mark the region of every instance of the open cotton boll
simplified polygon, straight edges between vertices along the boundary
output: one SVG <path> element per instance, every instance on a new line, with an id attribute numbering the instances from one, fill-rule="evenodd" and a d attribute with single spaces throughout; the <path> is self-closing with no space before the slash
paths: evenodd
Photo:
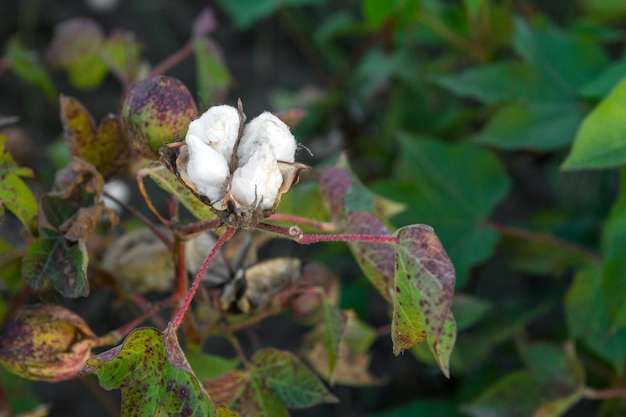
<path id="1" fill-rule="evenodd" d="M 224 197 L 227 181 L 230 173 L 228 164 L 225 158 L 213 148 L 209 146 L 197 137 L 188 135 L 186 139 L 186 143 L 188 147 L 189 158 L 186 168 L 186 176 L 195 186 L 198 193 L 206 196 L 212 202 L 219 200 Z"/>
<path id="2" fill-rule="evenodd" d="M 268 143 L 277 161 L 294 162 L 296 148 L 297 146 L 295 138 L 286 124 L 272 113 L 265 112 L 255 118 L 246 125 L 238 150 L 238 156 L 240 164 L 245 164 L 261 143 Z"/>
<path id="3" fill-rule="evenodd" d="M 231 159 L 233 150 L 239 131 L 240 121 L 240 117 L 236 108 L 226 105 L 215 106 L 210 108 L 197 119 L 190 123 L 187 133 L 186 138 L 195 137 L 212 147 L 228 161 Z"/>
<path id="4" fill-rule="evenodd" d="M 234 199 L 243 207 L 254 207 L 258 204 L 261 209 L 268 209 L 273 207 L 278 195 L 279 190 L 283 180 L 275 157 L 270 147 L 266 144 L 261 144 L 255 151 L 244 165 L 237 168 L 233 174 L 231 181 L 231 187 L 230 191 Z"/>

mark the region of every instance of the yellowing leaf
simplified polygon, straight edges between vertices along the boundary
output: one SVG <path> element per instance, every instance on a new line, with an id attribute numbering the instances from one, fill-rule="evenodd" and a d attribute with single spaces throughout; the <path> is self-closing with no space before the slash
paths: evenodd
<path id="1" fill-rule="evenodd" d="M 31 177 L 33 174 L 28 168 L 19 168 L 16 164 L 11 155 L 5 152 L 5 147 L 7 136 L 0 135 L 0 221 L 3 216 L 3 205 L 13 212 L 31 234 L 35 234 L 37 227 L 37 203 L 32 193 L 20 177 Z"/>
<path id="2" fill-rule="evenodd" d="M 127 162 L 130 155 L 130 145 L 124 140 L 118 119 L 112 115 L 105 117 L 101 123 L 100 127 L 96 129 L 95 122 L 82 104 L 73 98 L 62 95 L 60 99 L 61 113 L 61 119 L 64 129 L 64 136 L 73 156 L 78 157 L 92 164 L 105 178 L 109 178 L 117 173 Z"/>

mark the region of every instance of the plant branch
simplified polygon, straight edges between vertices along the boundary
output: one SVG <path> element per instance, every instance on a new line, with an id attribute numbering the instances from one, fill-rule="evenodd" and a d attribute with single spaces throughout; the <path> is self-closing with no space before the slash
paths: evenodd
<path id="1" fill-rule="evenodd" d="M 344 234 L 304 234 L 298 226 L 285 227 L 266 223 L 258 223 L 256 228 L 277 234 L 287 238 L 291 239 L 300 244 L 308 244 L 321 242 L 350 241 L 378 243 L 394 245 L 398 243 L 397 239 L 393 236 L 387 235 Z"/>
<path id="2" fill-rule="evenodd" d="M 220 219 L 216 218 L 211 219 L 195 223 L 186 224 L 182 225 L 176 225 L 175 228 L 176 232 L 184 236 L 193 235 L 209 230 L 216 229 L 220 223 Z"/>
<path id="3" fill-rule="evenodd" d="M 626 398 L 626 387 L 615 388 L 596 390 L 588 387 L 583 390 L 583 394 L 585 398 L 590 399 L 596 400 L 614 398 Z"/>
<path id="4" fill-rule="evenodd" d="M 223 334 L 230 342 L 247 369 L 250 365 L 250 364 L 238 340 L 233 333 L 232 329 L 224 322 L 221 327 Z"/>
<path id="5" fill-rule="evenodd" d="M 215 245 L 207 256 L 193 281 L 192 285 L 185 298 L 182 305 L 178 310 L 175 315 L 172 325 L 174 329 L 177 329 L 180 325 L 186 312 L 187 311 L 205 273 L 210 263 L 221 246 L 223 246 L 234 234 L 236 230 L 235 228 L 227 228 L 222 236 L 216 241 Z"/>
<path id="6" fill-rule="evenodd" d="M 322 231 L 332 232 L 338 230 L 335 224 L 331 222 L 324 222 L 318 221 L 304 217 L 294 215 L 279 213 L 275 213 L 266 219 L 269 220 L 282 221 L 287 222 L 298 223 L 304 225 L 310 226 L 319 230 Z"/>
<path id="7" fill-rule="evenodd" d="M 585 258 L 591 263 L 597 265 L 601 263 L 602 259 L 596 252 L 577 244 L 561 239 L 557 238 L 552 235 L 544 233 L 537 233 L 511 226 L 488 221 L 484 221 L 483 224 L 506 236 L 529 241 L 559 248 L 578 254 Z"/>
<path id="8" fill-rule="evenodd" d="M 149 76 L 150 77 L 164 74 L 166 72 L 173 67 L 181 62 L 193 53 L 193 47 L 191 42 L 188 43 L 157 65 L 150 71 Z"/>
<path id="9" fill-rule="evenodd" d="M 118 199 L 113 196 L 105 191 L 103 194 L 105 197 L 111 200 L 122 207 L 123 209 L 136 218 L 153 232 L 170 250 L 174 248 L 174 241 L 168 236 L 146 217 L 141 213 L 133 207 Z"/>
<path id="10" fill-rule="evenodd" d="M 138 187 L 143 198 L 149 208 L 157 218 L 162 224 L 169 228 L 172 226 L 170 221 L 162 217 L 152 202 L 146 191 L 143 179 L 145 175 L 142 169 L 137 174 L 137 181 Z"/>

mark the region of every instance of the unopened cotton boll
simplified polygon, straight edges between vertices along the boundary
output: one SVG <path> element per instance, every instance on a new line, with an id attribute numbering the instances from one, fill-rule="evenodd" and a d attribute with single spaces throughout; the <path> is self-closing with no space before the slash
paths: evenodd
<path id="1" fill-rule="evenodd" d="M 232 177 L 230 191 L 235 200 L 242 206 L 247 207 L 253 207 L 257 205 L 262 209 L 268 209 L 273 207 L 278 195 L 279 190 L 283 180 L 274 154 L 270 146 L 266 144 L 261 144 L 250 157 L 246 163 L 235 171 Z"/>
<path id="2" fill-rule="evenodd" d="M 226 161 L 230 161 L 233 149 L 238 136 L 240 123 L 240 117 L 236 108 L 226 105 L 215 106 L 210 108 L 197 119 L 190 123 L 186 137 L 196 137 L 206 144 L 209 145 L 225 158 Z"/>
<path id="3" fill-rule="evenodd" d="M 270 147 L 277 161 L 294 162 L 296 148 L 297 146 L 295 138 L 286 124 L 276 116 L 269 112 L 265 112 L 255 118 L 246 125 L 242 139 L 238 149 L 238 156 L 240 164 L 245 164 L 261 143 L 267 143 Z"/>
<path id="4" fill-rule="evenodd" d="M 218 201 L 224 196 L 226 184 L 230 173 L 228 164 L 225 158 L 213 148 L 209 146 L 194 135 L 186 137 L 186 143 L 188 147 L 189 159 L 186 168 L 186 177 L 195 185 L 197 192 L 207 197 L 212 202 Z"/>

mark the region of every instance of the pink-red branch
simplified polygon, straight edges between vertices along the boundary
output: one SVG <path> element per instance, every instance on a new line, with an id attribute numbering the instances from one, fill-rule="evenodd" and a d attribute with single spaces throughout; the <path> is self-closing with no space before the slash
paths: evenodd
<path id="1" fill-rule="evenodd" d="M 308 244 L 321 242 L 350 241 L 366 242 L 388 244 L 394 245 L 398 243 L 397 239 L 393 236 L 385 235 L 346 234 L 304 234 L 298 226 L 287 227 L 265 223 L 260 223 L 255 226 L 259 229 L 274 233 L 293 240 L 300 244 Z"/>
<path id="2" fill-rule="evenodd" d="M 210 252 L 204 261 L 193 282 L 181 307 L 177 311 L 173 320 L 172 325 L 174 329 L 177 329 L 180 325 L 187 311 L 205 273 L 210 263 L 219 249 L 233 236 L 236 230 L 235 228 L 227 228 L 223 235 L 219 238 Z"/>

